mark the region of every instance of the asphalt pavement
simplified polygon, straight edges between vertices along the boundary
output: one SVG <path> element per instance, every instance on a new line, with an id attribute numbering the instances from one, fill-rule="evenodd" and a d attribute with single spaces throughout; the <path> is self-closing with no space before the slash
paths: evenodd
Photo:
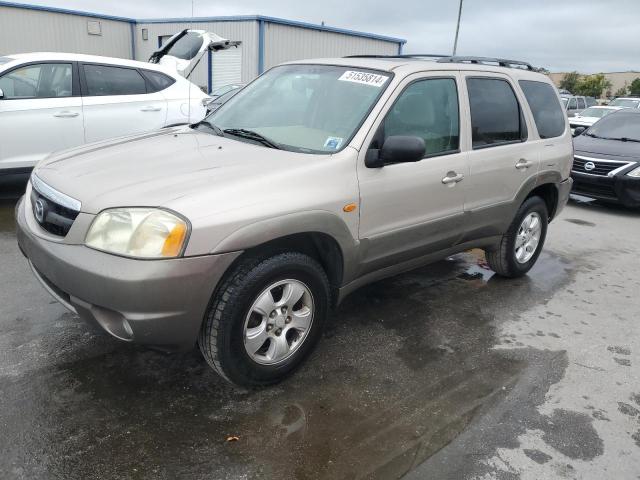
<path id="1" fill-rule="evenodd" d="M 16 244 L 13 221 L 13 200 L 0 200 L 0 479 L 240 479 L 267 478 L 290 479 L 392 478 L 439 479 L 640 479 L 640 272 L 640 213 L 575 199 L 550 226 L 547 243 L 538 263 L 526 277 L 510 281 L 492 275 L 480 251 L 471 251 L 403 275 L 372 284 L 352 294 L 332 316 L 321 345 L 297 374 L 275 387 L 256 391 L 237 390 L 211 372 L 198 351 L 169 355 L 123 343 L 94 331 L 50 298 L 34 278 Z"/>

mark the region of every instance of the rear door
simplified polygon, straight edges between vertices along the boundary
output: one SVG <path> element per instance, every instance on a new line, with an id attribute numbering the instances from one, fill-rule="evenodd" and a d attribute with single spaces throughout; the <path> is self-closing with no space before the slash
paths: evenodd
<path id="1" fill-rule="evenodd" d="M 84 142 L 83 122 L 80 92 L 77 76 L 77 65 L 73 62 L 38 62 L 18 66 L 0 75 L 0 88 L 4 94 L 0 101 L 0 170 L 17 169 L 24 171 L 32 167 L 40 160 L 55 151 L 80 145 Z"/>
<path id="2" fill-rule="evenodd" d="M 506 75 L 490 72 L 466 72 L 464 82 L 470 112 L 471 148 L 469 155 L 470 175 L 467 183 L 465 209 L 468 219 L 468 229 L 465 240 L 474 239 L 503 233 L 502 226 L 511 212 L 516 197 L 526 183 L 535 182 L 540 159 L 538 146 L 529 140 L 530 135 L 526 118 L 529 114 L 523 109 L 524 101 L 516 85 Z"/>
<path id="3" fill-rule="evenodd" d="M 136 68 L 92 63 L 84 63 L 80 65 L 81 72 L 82 100 L 86 141 L 91 142 L 121 136 L 145 132 L 161 128 L 165 125 L 167 110 L 167 102 L 162 94 L 152 87 L 148 79 Z"/>

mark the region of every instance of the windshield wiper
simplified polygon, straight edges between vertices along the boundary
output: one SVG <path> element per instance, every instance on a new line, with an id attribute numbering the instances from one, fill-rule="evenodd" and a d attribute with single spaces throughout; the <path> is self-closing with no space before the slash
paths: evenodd
<path id="1" fill-rule="evenodd" d="M 595 138 L 602 138 L 595 134 L 591 133 L 583 133 L 583 135 Z"/>
<path id="2" fill-rule="evenodd" d="M 257 132 L 251 130 L 245 129 L 229 128 L 223 130 L 224 133 L 259 142 L 265 146 L 276 149 L 283 149 L 279 145 L 266 137 Z"/>
<path id="3" fill-rule="evenodd" d="M 602 137 L 610 140 L 620 141 L 627 142 L 640 142 L 640 139 L 637 139 L 625 137 L 613 138 L 615 137 Z"/>
<path id="4" fill-rule="evenodd" d="M 205 119 L 191 125 L 191 128 L 196 128 L 200 126 L 200 125 L 204 125 L 214 131 L 216 135 L 220 136 L 224 136 L 224 133 L 222 129 L 205 118 Z"/>

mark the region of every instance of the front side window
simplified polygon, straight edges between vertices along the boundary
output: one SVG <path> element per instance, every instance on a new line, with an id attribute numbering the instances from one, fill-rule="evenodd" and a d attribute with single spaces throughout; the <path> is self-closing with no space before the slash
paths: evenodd
<path id="1" fill-rule="evenodd" d="M 540 138 L 544 139 L 561 136 L 565 130 L 565 116 L 552 86 L 544 82 L 521 80 L 519 84 L 531 109 Z"/>
<path id="2" fill-rule="evenodd" d="M 111 66 L 88 64 L 84 64 L 84 70 L 88 96 L 124 95 L 143 94 L 147 93 L 145 80 L 137 70 L 129 68 Z"/>
<path id="3" fill-rule="evenodd" d="M 427 156 L 436 155 L 448 152 L 457 151 L 459 147 L 459 111 L 457 89 L 455 80 L 449 78 L 421 80 L 413 83 L 406 88 L 399 97 L 387 115 L 382 126 L 383 130 L 383 138 L 399 135 L 416 136 L 423 138 L 425 142 Z"/>
<path id="4" fill-rule="evenodd" d="M 342 150 L 349 142 L 383 92 L 391 81 L 391 74 L 386 72 L 328 65 L 284 65 L 270 70 L 240 91 L 231 99 L 207 118 L 207 122 L 216 125 L 231 138 L 243 141 L 251 141 L 238 135 L 239 130 L 249 130 L 267 138 L 279 148 L 301 152 L 327 154 Z"/>
<path id="5" fill-rule="evenodd" d="M 2 89 L 5 99 L 55 98 L 58 97 L 68 97 L 72 96 L 72 64 L 53 63 L 51 64 L 35 64 L 15 69 L 6 74 L 0 78 L 0 89 Z"/>
<path id="6" fill-rule="evenodd" d="M 526 125 L 518 101 L 512 88 L 508 82 L 502 79 L 484 78 L 467 78 L 467 85 L 469 97 L 472 129 L 472 145 L 474 149 L 496 146 L 508 143 L 520 142 L 526 140 L 527 134 Z"/>

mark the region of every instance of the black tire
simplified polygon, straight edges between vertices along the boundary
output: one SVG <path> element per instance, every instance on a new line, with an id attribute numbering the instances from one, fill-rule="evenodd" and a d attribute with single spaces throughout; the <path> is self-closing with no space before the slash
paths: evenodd
<path id="1" fill-rule="evenodd" d="M 485 255 L 487 262 L 493 271 L 501 276 L 509 278 L 515 278 L 525 275 L 533 266 L 537 260 L 545 242 L 548 223 L 548 213 L 546 203 L 541 197 L 534 196 L 527 199 L 520 207 L 506 234 L 502 238 L 498 247 L 485 250 Z M 538 213 L 542 221 L 540 239 L 534 255 L 525 263 L 520 263 L 516 258 L 516 254 L 515 243 L 519 228 L 526 216 L 533 212 Z"/>
<path id="2" fill-rule="evenodd" d="M 295 252 L 286 252 L 267 257 L 248 257 L 242 260 L 226 275 L 211 301 L 203 323 L 198 342 L 200 349 L 208 363 L 215 371 L 229 382 L 243 387 L 262 386 L 277 383 L 295 370 L 311 352 L 320 339 L 330 304 L 330 288 L 326 274 L 318 262 L 306 255 Z M 309 289 L 313 297 L 314 310 L 312 324 L 305 338 L 295 352 L 281 363 L 270 365 L 263 365 L 253 360 L 246 351 L 244 344 L 244 328 L 245 320 L 253 303 L 263 290 L 273 283 L 285 279 L 293 279 L 304 283 Z"/>

